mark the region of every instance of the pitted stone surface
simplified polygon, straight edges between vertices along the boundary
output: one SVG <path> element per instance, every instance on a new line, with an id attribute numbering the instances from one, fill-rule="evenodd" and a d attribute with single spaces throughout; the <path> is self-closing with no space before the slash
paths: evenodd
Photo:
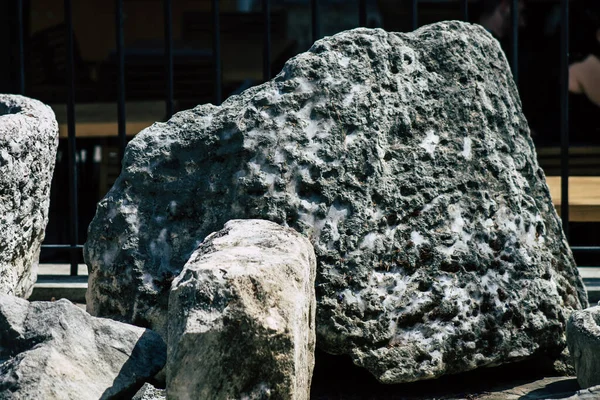
<path id="1" fill-rule="evenodd" d="M 41 102 L 21 96 L 0 94 L 0 294 L 8 294 L 23 297 L 30 295 L 37 277 L 39 254 L 47 223 L 50 197 L 50 186 L 54 169 L 58 140 L 58 126 L 52 110 Z"/>
<path id="2" fill-rule="evenodd" d="M 7 400 L 49 399 L 66 399 L 73 400 L 130 398 L 141 386 L 164 366 L 166 359 L 166 345 L 158 334 L 150 330 L 106 319 L 93 317 L 64 298 L 55 302 L 31 302 L 12 296 L 0 295 L 0 399 Z"/>
<path id="3" fill-rule="evenodd" d="M 166 391 L 163 389 L 157 389 L 152 385 L 146 382 L 139 391 L 133 396 L 132 400 L 166 400 Z"/>
<path id="4" fill-rule="evenodd" d="M 170 399 L 286 399 L 309 400 L 314 361 L 315 339 L 315 289 L 314 285 L 316 264 L 314 250 L 307 239 L 292 229 L 264 220 L 235 220 L 227 222 L 223 229 L 208 236 L 193 254 L 181 273 L 173 282 L 170 294 L 169 307 L 167 389 Z"/>
<path id="5" fill-rule="evenodd" d="M 98 208 L 84 253 L 90 270 L 88 306 L 92 313 L 149 325 L 165 334 L 168 291 L 171 278 L 179 273 L 200 240 L 232 218 L 262 218 L 292 227 L 311 238 L 317 257 L 317 344 L 330 353 L 347 354 L 385 383 L 412 381 L 524 359 L 539 353 L 558 354 L 566 344 L 564 330 L 568 313 L 587 304 L 584 289 L 540 169 L 508 64 L 497 42 L 479 26 L 445 21 L 405 34 L 359 28 L 317 41 L 309 51 L 290 60 L 275 79 L 227 100 L 220 106 L 204 105 L 176 114 L 169 122 L 155 124 L 138 134 L 127 147 L 122 174 Z"/>

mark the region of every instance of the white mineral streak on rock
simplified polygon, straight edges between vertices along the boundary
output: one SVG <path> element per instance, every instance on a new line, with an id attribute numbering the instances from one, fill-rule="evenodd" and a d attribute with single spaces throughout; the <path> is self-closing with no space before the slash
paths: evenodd
<path id="1" fill-rule="evenodd" d="M 344 98 L 342 102 L 343 107 L 348 107 L 353 101 L 356 94 L 363 92 L 365 92 L 365 87 L 366 86 L 357 84 L 352 86 L 350 91 Z"/>
<path id="2" fill-rule="evenodd" d="M 341 67 L 346 68 L 349 66 L 350 61 L 350 57 L 341 57 L 339 63 Z"/>
<path id="3" fill-rule="evenodd" d="M 426 150 L 431 156 L 434 156 L 435 150 L 439 141 L 439 136 L 435 134 L 434 130 L 429 130 L 426 136 L 419 146 Z"/>
<path id="4" fill-rule="evenodd" d="M 411 232 L 411 239 L 414 244 L 414 245 L 419 246 L 423 244 L 428 242 L 419 232 L 415 231 Z"/>
<path id="5" fill-rule="evenodd" d="M 453 204 L 448 209 L 449 218 L 451 222 L 451 226 L 450 228 L 452 232 L 459 233 L 463 233 L 463 229 L 465 225 L 465 221 L 462 217 L 462 212 L 461 208 L 457 205 Z"/>
<path id="6" fill-rule="evenodd" d="M 465 137 L 463 143 L 463 150 L 461 153 L 462 156 L 467 160 L 471 160 L 471 147 L 472 141 L 470 137 Z"/>

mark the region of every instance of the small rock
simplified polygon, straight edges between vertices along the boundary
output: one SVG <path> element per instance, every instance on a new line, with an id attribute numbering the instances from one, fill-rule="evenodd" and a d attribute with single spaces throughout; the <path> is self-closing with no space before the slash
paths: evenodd
<path id="1" fill-rule="evenodd" d="M 224 229 L 209 236 L 192 255 L 182 272 L 173 282 L 169 300 L 169 327 L 167 377 L 167 391 L 169 398 L 184 399 L 308 399 L 314 363 L 315 329 L 314 319 L 316 302 L 314 293 L 315 263 L 314 251 L 308 240 L 293 230 L 262 220 L 235 220 L 227 223 Z"/>
<path id="2" fill-rule="evenodd" d="M 139 391 L 133 396 L 132 400 L 162 400 L 166 399 L 166 391 L 163 389 L 158 389 L 149 383 L 145 383 Z"/>
<path id="3" fill-rule="evenodd" d="M 160 336 L 153 331 L 106 319 L 92 317 L 83 310 L 64 299 L 54 302 L 30 302 L 16 297 L 3 295 L 0 300 L 0 396 L 3 400 L 48 399 L 71 399 L 75 400 L 109 399 L 133 395 L 143 383 L 162 368 L 166 360 L 166 347 Z"/>
<path id="4" fill-rule="evenodd" d="M 567 341 L 570 354 L 571 353 L 578 381 L 582 388 L 588 388 L 592 386 L 600 385 L 600 305 L 582 310 L 573 312 L 570 317 L 567 324 Z"/>

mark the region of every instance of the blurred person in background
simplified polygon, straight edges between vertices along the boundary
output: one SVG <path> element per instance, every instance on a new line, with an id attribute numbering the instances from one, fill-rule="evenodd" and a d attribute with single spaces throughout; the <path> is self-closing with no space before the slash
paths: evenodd
<path id="1" fill-rule="evenodd" d="M 572 62 L 569 67 L 569 96 L 570 114 L 569 118 L 570 142 L 577 144 L 600 144 L 600 138 L 600 87 L 600 3 L 596 0 L 581 3 L 580 7 L 574 8 L 573 15 L 577 20 L 577 25 L 572 25 L 571 40 L 571 48 Z"/>
<path id="2" fill-rule="evenodd" d="M 480 7 L 480 16 L 478 22 L 496 38 L 502 42 L 510 36 L 511 26 L 511 0 L 481 0 Z M 525 20 L 524 16 L 525 4 L 523 0 L 519 0 L 518 4 L 519 20 L 519 28 L 525 27 Z"/>

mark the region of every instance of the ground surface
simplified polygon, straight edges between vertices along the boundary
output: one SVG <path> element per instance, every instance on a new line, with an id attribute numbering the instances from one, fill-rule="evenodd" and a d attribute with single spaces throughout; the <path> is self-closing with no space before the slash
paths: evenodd
<path id="1" fill-rule="evenodd" d="M 525 400 L 562 399 L 574 395 L 580 388 L 574 376 L 560 376 L 549 367 L 543 369 L 537 364 L 528 362 L 478 370 L 462 374 L 446 376 L 436 380 L 394 385 L 381 385 L 370 374 L 351 364 L 350 360 L 317 352 L 316 363 L 311 394 L 311 399 L 318 400 L 372 400 L 402 400 L 427 400 L 431 399 L 444 400 Z"/>

